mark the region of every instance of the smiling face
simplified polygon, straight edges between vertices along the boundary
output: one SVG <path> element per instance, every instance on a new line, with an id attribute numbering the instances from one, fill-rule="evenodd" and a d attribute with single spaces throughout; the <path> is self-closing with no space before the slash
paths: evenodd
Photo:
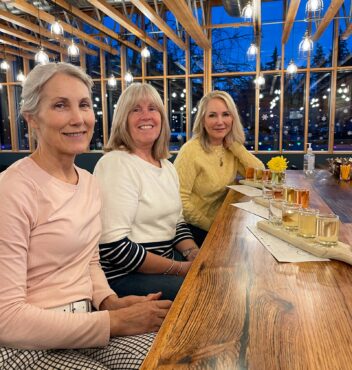
<path id="1" fill-rule="evenodd" d="M 231 131 L 233 122 L 233 118 L 223 99 L 215 98 L 209 101 L 205 112 L 204 121 L 204 127 L 208 135 L 210 144 L 213 145 L 222 145 L 223 141 L 227 134 Z"/>
<path id="2" fill-rule="evenodd" d="M 154 143 L 160 135 L 161 129 L 161 115 L 156 106 L 151 100 L 146 99 L 137 103 L 132 109 L 128 115 L 128 130 L 136 148 L 139 149 L 151 149 Z"/>
<path id="3" fill-rule="evenodd" d="M 26 114 L 25 117 L 30 126 L 35 129 L 38 140 L 39 147 L 41 151 L 58 157 L 67 156 L 71 157 L 83 152 L 87 149 L 93 134 L 95 119 L 89 91 L 87 87 L 80 79 L 63 73 L 60 73 L 55 75 L 45 84 L 41 93 L 41 98 L 37 114 Z"/>

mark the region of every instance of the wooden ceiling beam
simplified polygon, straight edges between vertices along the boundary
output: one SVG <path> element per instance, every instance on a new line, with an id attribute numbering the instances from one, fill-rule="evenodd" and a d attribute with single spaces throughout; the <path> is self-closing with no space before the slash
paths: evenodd
<path id="1" fill-rule="evenodd" d="M 37 33 L 50 39 L 53 37 L 51 33 L 45 29 L 41 28 L 36 24 L 30 22 L 7 11 L 0 10 L 0 15 L 1 19 L 8 22 Z M 84 46 L 80 44 L 80 49 L 87 54 L 97 56 L 98 54 L 97 52 Z M 59 41 L 63 44 L 67 45 L 71 45 L 71 40 L 66 39 L 61 37 Z"/>
<path id="2" fill-rule="evenodd" d="M 167 24 L 157 13 L 145 0 L 130 0 L 132 4 L 138 8 L 149 20 L 153 23 L 171 40 L 183 50 L 186 50 L 186 45 L 181 38 L 178 37 L 174 32 Z"/>
<path id="3" fill-rule="evenodd" d="M 341 37 L 343 40 L 347 40 L 352 33 L 352 21 L 347 28 L 341 36 Z"/>
<path id="4" fill-rule="evenodd" d="M 155 49 L 163 53 L 163 47 L 154 39 L 148 36 L 145 32 L 135 25 L 132 21 L 111 5 L 107 3 L 103 0 L 87 0 L 89 3 L 97 8 L 130 32 Z"/>
<path id="5" fill-rule="evenodd" d="M 114 55 L 118 55 L 118 51 L 110 46 L 96 39 L 92 36 L 87 34 L 67 23 L 61 21 L 61 24 L 64 30 L 69 33 L 96 46 L 102 50 L 106 51 Z M 55 17 L 47 13 L 28 3 L 24 0 L 14 0 L 10 2 L 12 6 L 18 9 L 35 17 L 39 17 L 42 20 L 50 24 L 55 21 Z"/>
<path id="6" fill-rule="evenodd" d="M 330 23 L 331 22 L 341 6 L 344 2 L 344 0 L 332 0 L 325 14 L 312 38 L 313 42 L 319 39 Z"/>
<path id="7" fill-rule="evenodd" d="M 12 39 L 12 38 L 2 35 L 0 35 L 0 41 L 4 44 L 12 46 L 16 48 L 29 51 L 33 53 L 37 53 L 38 52 L 38 48 L 30 46 L 28 44 L 18 41 Z M 58 56 L 57 55 L 49 52 L 46 52 L 47 54 L 50 58 L 54 58 Z"/>
<path id="8" fill-rule="evenodd" d="M 44 40 L 40 40 L 37 38 L 29 34 L 15 29 L 7 26 L 1 23 L 0 24 L 0 31 L 1 31 L 6 34 L 16 37 L 34 44 L 43 46 L 47 49 L 55 51 L 67 55 L 67 49 L 61 47 L 53 44 Z"/>
<path id="9" fill-rule="evenodd" d="M 74 15 L 101 32 L 115 40 L 138 52 L 141 52 L 141 48 L 131 42 L 124 40 L 121 36 L 98 21 L 93 18 L 89 16 L 78 8 L 70 4 L 63 0 L 56 0 L 55 3 L 65 10 L 70 12 L 74 14 Z"/>
<path id="10" fill-rule="evenodd" d="M 163 2 L 174 15 L 178 21 L 183 26 L 186 31 L 190 36 L 197 44 L 197 45 L 206 50 L 211 48 L 211 44 L 209 40 L 203 32 L 202 28 L 194 17 L 185 0 L 177 0 L 179 1 L 171 0 L 163 0 Z"/>
<path id="11" fill-rule="evenodd" d="M 287 12 L 286 17 L 284 24 L 284 29 L 282 35 L 282 44 L 286 44 L 289 38 L 290 33 L 295 20 L 298 9 L 300 4 L 300 0 L 291 0 L 290 3 L 289 8 Z"/>

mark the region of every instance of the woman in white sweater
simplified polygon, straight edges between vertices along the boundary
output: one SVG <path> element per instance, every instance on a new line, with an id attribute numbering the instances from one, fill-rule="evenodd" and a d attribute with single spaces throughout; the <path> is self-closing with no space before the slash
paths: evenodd
<path id="1" fill-rule="evenodd" d="M 159 94 L 151 85 L 137 83 L 131 85 L 122 93 L 115 108 L 110 139 L 105 150 L 107 153 L 98 161 L 94 173 L 98 179 L 103 197 L 102 220 L 103 231 L 100 243 L 101 262 L 110 285 L 120 296 L 132 294 L 143 294 L 147 292 L 161 291 L 163 298 L 174 299 L 182 282 L 190 267 L 192 261 L 198 252 L 198 248 L 183 218 L 179 187 L 178 176 L 172 164 L 166 159 L 169 155 L 168 148 L 170 134 L 169 126 Z"/>

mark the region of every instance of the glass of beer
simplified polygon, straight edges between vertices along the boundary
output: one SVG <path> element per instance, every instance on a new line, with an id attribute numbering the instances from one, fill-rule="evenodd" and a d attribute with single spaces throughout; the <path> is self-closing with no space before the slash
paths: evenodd
<path id="1" fill-rule="evenodd" d="M 245 171 L 245 179 L 248 180 L 253 181 L 254 177 L 254 168 L 250 167 L 247 167 Z"/>
<path id="2" fill-rule="evenodd" d="M 317 217 L 317 233 L 316 238 L 319 243 L 325 246 L 333 246 L 338 243 L 339 231 L 339 216 L 334 214 L 318 214 Z"/>
<path id="3" fill-rule="evenodd" d="M 298 216 L 300 209 L 301 208 L 299 204 L 293 203 L 284 202 L 282 206 L 282 222 L 285 229 L 289 231 L 293 231 L 298 229 Z"/>
<path id="4" fill-rule="evenodd" d="M 277 184 L 273 184 L 272 182 L 272 186 L 273 198 L 278 199 L 283 199 L 284 197 L 284 190 L 283 185 Z"/>
<path id="5" fill-rule="evenodd" d="M 271 180 L 264 180 L 262 181 L 263 189 L 263 198 L 265 199 L 269 199 L 273 198 L 273 192 L 271 182 Z"/>
<path id="6" fill-rule="evenodd" d="M 319 211 L 315 209 L 309 208 L 303 208 L 299 211 L 298 220 L 298 234 L 303 237 L 306 238 L 314 238 L 316 237 L 317 227 L 317 216 L 319 213 Z"/>
<path id="7" fill-rule="evenodd" d="M 341 164 L 340 167 L 340 180 L 343 181 L 349 181 L 351 176 L 351 165 L 349 164 Z"/>
<path id="8" fill-rule="evenodd" d="M 275 199 L 273 198 L 269 200 L 269 221 L 272 225 L 280 227 L 282 224 L 282 206 L 284 202 L 282 199 Z"/>
<path id="9" fill-rule="evenodd" d="M 296 198 L 295 188 L 291 186 L 286 185 L 283 189 L 284 193 L 284 198 L 286 202 L 291 203 L 297 203 Z"/>
<path id="10" fill-rule="evenodd" d="M 297 188 L 299 189 L 295 189 L 295 193 L 296 203 L 300 204 L 302 208 L 308 208 L 309 206 L 309 189 L 301 188 Z"/>
<path id="11" fill-rule="evenodd" d="M 270 169 L 265 169 L 263 170 L 262 171 L 262 181 L 269 180 L 271 180 L 271 173 Z"/>
<path id="12" fill-rule="evenodd" d="M 254 181 L 256 182 L 260 182 L 262 181 L 263 169 L 261 168 L 255 168 L 254 171 Z"/>

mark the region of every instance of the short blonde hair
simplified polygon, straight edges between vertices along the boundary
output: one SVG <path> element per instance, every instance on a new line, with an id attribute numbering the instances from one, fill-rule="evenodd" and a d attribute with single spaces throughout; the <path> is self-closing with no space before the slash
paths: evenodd
<path id="1" fill-rule="evenodd" d="M 224 139 L 224 144 L 227 148 L 235 141 L 241 144 L 245 143 L 245 136 L 244 131 L 238 112 L 237 108 L 232 98 L 228 93 L 224 91 L 214 90 L 206 95 L 200 100 L 197 113 L 194 124 L 193 131 L 194 138 L 199 138 L 202 147 L 206 152 L 210 152 L 210 142 L 209 137 L 205 129 L 204 125 L 206 112 L 208 104 L 211 100 L 215 99 L 219 99 L 223 100 L 233 119 L 232 130 L 228 133 Z"/>
<path id="2" fill-rule="evenodd" d="M 161 116 L 161 131 L 159 136 L 152 147 L 152 155 L 155 160 L 163 159 L 169 157 L 169 151 L 170 129 L 168 119 L 166 115 L 163 103 L 159 94 L 157 91 L 152 85 L 144 83 L 133 83 L 122 93 L 117 102 L 114 112 L 110 137 L 104 151 L 107 152 L 114 150 L 125 150 L 131 152 L 133 152 L 136 147 L 128 129 L 128 115 L 138 103 L 146 99 L 150 100 L 155 105 Z"/>

